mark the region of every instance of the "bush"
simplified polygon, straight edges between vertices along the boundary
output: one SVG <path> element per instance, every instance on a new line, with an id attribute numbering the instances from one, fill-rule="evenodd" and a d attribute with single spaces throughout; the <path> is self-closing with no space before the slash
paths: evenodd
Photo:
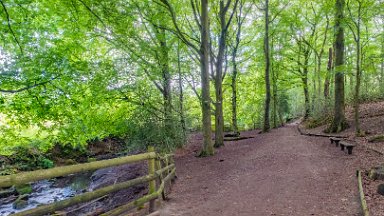
<path id="1" fill-rule="evenodd" d="M 39 169 L 45 169 L 54 167 L 54 162 L 46 156 L 47 155 L 34 146 L 19 146 L 14 149 L 14 154 L 9 158 L 10 160 L 10 164 L 12 164 L 17 170 L 22 171 L 29 171 Z"/>

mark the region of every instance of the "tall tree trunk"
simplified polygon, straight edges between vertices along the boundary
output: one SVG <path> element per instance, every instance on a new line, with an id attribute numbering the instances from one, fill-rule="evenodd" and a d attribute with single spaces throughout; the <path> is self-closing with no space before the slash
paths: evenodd
<path id="1" fill-rule="evenodd" d="M 360 135 L 361 133 L 359 118 L 359 101 L 361 77 L 360 62 L 360 38 L 359 41 L 357 43 L 357 47 L 356 72 L 356 81 L 354 99 L 354 115 L 355 127 L 355 131 L 356 135 Z"/>
<path id="2" fill-rule="evenodd" d="M 276 71 L 273 62 L 271 62 L 271 67 L 272 85 L 272 93 L 273 105 L 272 116 L 273 128 L 277 128 L 278 124 L 277 123 L 277 86 Z M 270 50 L 271 56 L 273 56 L 274 48 L 274 41 L 275 40 L 271 39 L 271 46 Z"/>
<path id="3" fill-rule="evenodd" d="M 186 130 L 186 125 L 184 109 L 184 95 L 182 78 L 181 67 L 180 47 L 180 46 L 179 42 L 178 45 L 177 51 L 178 65 L 178 69 L 179 93 L 179 102 L 180 120 L 180 126 L 181 124 L 183 142 L 187 141 L 186 140 L 187 131 Z"/>
<path id="4" fill-rule="evenodd" d="M 382 36 L 381 47 L 381 66 L 380 83 L 380 90 L 381 94 L 384 94 L 384 36 Z"/>
<path id="5" fill-rule="evenodd" d="M 305 102 L 305 109 L 304 120 L 308 119 L 308 118 L 310 115 L 310 98 L 309 94 L 308 77 L 309 60 L 310 56 L 310 49 L 308 46 L 304 52 L 304 65 L 302 77 L 303 86 Z"/>
<path id="6" fill-rule="evenodd" d="M 203 136 L 204 138 L 202 151 L 200 152 L 200 156 L 208 156 L 214 154 L 214 150 L 211 139 L 211 109 L 210 86 L 210 81 L 209 76 L 210 78 L 209 67 L 209 33 L 208 10 L 208 0 L 201 0 L 201 44 L 200 53 L 201 71 L 202 93 L 202 106 Z"/>
<path id="7" fill-rule="evenodd" d="M 226 15 L 227 9 L 224 5 L 224 1 L 222 0 L 220 2 L 220 12 L 219 10 L 220 25 L 221 33 L 220 31 L 219 44 L 218 42 L 219 47 L 216 64 L 215 88 L 216 92 L 216 96 L 215 119 L 215 142 L 214 147 L 220 147 L 224 145 L 224 127 L 223 104 L 223 94 L 222 90 L 223 74 L 223 66 L 225 55 L 224 57 L 226 46 L 226 37 L 227 31 Z"/>
<path id="8" fill-rule="evenodd" d="M 236 55 L 237 51 L 237 47 L 235 47 L 234 51 L 233 49 L 232 59 L 233 71 L 231 79 L 232 97 L 232 126 L 234 134 L 238 135 L 239 134 L 237 122 L 237 77 L 238 73 L 237 66 Z"/>
<path id="9" fill-rule="evenodd" d="M 167 43 L 166 38 L 166 33 L 164 29 L 163 28 L 160 32 L 159 38 L 161 50 L 161 61 L 163 84 L 162 82 L 163 89 L 162 94 L 163 92 L 163 100 L 165 122 L 165 129 L 167 133 L 167 136 L 173 137 L 174 130 L 173 129 L 172 106 L 171 85 L 171 75 L 169 69 L 169 55 Z"/>
<path id="10" fill-rule="evenodd" d="M 275 68 L 272 67 L 272 71 L 271 69 L 272 75 L 272 83 L 273 101 L 273 128 L 277 128 L 278 126 L 277 119 L 277 115 L 278 109 L 277 111 L 278 102 L 277 81 Z"/>
<path id="11" fill-rule="evenodd" d="M 342 131 L 348 127 L 345 117 L 344 79 L 345 63 L 345 56 L 344 49 L 345 45 L 344 30 L 344 12 L 345 0 L 336 0 L 336 4 L 335 6 L 336 10 L 335 29 L 336 33 L 335 50 L 336 54 L 335 63 L 335 98 L 334 115 L 332 123 L 329 129 L 329 132 L 338 132 Z"/>
<path id="12" fill-rule="evenodd" d="M 265 102 L 264 119 L 263 132 L 268 132 L 270 129 L 270 116 L 269 118 L 270 112 L 270 102 L 271 98 L 270 83 L 270 77 L 269 79 L 270 73 L 270 61 L 269 40 L 269 0 L 265 0 L 265 32 L 264 45 L 265 65 L 265 79 L 266 95 Z"/>
<path id="13" fill-rule="evenodd" d="M 317 101 L 317 93 L 318 89 L 317 86 L 317 67 L 314 68 L 314 73 L 312 77 L 313 89 L 312 98 L 311 109 L 311 113 L 314 113 L 315 109 L 316 102 L 317 103 L 320 101 Z M 317 56 L 315 53 L 314 57 L 314 61 L 316 64 L 317 60 Z M 309 68 L 309 65 L 308 66 Z"/>
<path id="14" fill-rule="evenodd" d="M 330 46 L 329 51 L 328 59 L 327 72 L 325 77 L 324 88 L 324 97 L 327 101 L 329 99 L 330 93 L 330 80 L 332 68 L 333 56 L 333 51 L 331 47 Z"/>
<path id="15" fill-rule="evenodd" d="M 321 100 L 321 91 L 322 93 L 321 83 L 322 79 L 321 78 L 321 64 L 322 54 L 318 56 L 317 73 L 318 90 L 317 96 L 319 100 L 320 98 Z"/>
<path id="16" fill-rule="evenodd" d="M 356 37 L 355 39 L 357 52 L 356 53 L 356 81 L 354 99 L 354 112 L 355 128 L 355 132 L 358 137 L 359 135 L 360 137 L 361 133 L 359 118 L 359 102 L 360 104 L 359 98 L 360 94 L 361 76 L 361 42 L 360 38 L 361 28 L 361 11 L 362 5 L 361 1 L 358 1 L 359 6 L 358 7 L 358 13 L 357 22 Z"/>
<path id="17" fill-rule="evenodd" d="M 231 79 L 232 99 L 232 125 L 233 133 L 238 136 L 240 135 L 238 128 L 237 115 L 237 79 L 238 75 L 237 60 L 236 61 L 238 48 L 240 44 L 241 29 L 243 21 L 242 20 L 242 10 L 244 5 L 244 1 L 240 1 L 239 9 L 239 13 L 237 16 L 237 29 L 236 33 L 235 44 L 232 53 L 232 62 L 233 70 Z"/>

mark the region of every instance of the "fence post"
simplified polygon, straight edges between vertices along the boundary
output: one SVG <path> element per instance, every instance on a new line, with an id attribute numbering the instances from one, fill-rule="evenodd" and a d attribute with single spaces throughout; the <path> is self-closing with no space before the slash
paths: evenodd
<path id="1" fill-rule="evenodd" d="M 156 159 L 152 158 L 148 160 L 148 167 L 149 175 L 155 175 L 155 160 Z M 149 182 L 149 193 L 147 194 L 151 194 L 156 193 L 156 181 L 155 179 Z M 154 212 L 155 206 L 155 200 L 150 200 L 149 205 L 149 213 L 150 213 Z M 155 150 L 153 146 L 149 146 L 151 147 L 148 147 L 148 152 L 155 152 Z"/>

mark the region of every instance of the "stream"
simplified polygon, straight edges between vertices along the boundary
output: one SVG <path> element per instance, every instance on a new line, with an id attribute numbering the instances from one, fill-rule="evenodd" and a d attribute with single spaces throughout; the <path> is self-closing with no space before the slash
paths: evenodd
<path id="1" fill-rule="evenodd" d="M 55 179 L 49 180 L 44 180 L 36 182 L 32 184 L 32 193 L 24 196 L 23 200 L 26 201 L 22 208 L 16 209 L 15 205 L 16 199 L 20 196 L 11 195 L 10 197 L 0 198 L 0 215 L 4 216 L 12 214 L 31 209 L 43 204 L 47 204 L 66 199 L 74 196 L 77 194 L 87 191 L 91 181 L 90 178 L 90 173 L 85 174 L 77 175 L 72 175 L 62 178 Z"/>

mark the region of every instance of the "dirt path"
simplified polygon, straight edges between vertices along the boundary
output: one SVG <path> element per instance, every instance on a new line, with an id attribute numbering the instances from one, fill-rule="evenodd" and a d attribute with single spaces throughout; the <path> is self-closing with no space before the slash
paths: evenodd
<path id="1" fill-rule="evenodd" d="M 218 149 L 215 156 L 206 158 L 195 158 L 193 151 L 176 158 L 176 162 L 178 178 L 173 187 L 170 199 L 161 211 L 162 215 L 199 215 L 203 216 L 218 215 L 234 216 L 238 215 L 251 216 L 286 215 L 317 215 L 324 216 L 328 215 L 347 216 L 360 215 L 360 209 L 357 194 L 355 172 L 349 167 L 355 162 L 356 156 L 350 156 L 331 145 L 327 138 L 319 138 L 300 136 L 293 124 L 285 127 L 274 130 L 267 134 L 257 134 L 257 131 L 245 132 L 241 135 L 248 136 L 254 136 L 255 138 L 233 142 L 227 142 L 225 147 Z M 195 143 L 201 143 L 198 139 Z"/>

